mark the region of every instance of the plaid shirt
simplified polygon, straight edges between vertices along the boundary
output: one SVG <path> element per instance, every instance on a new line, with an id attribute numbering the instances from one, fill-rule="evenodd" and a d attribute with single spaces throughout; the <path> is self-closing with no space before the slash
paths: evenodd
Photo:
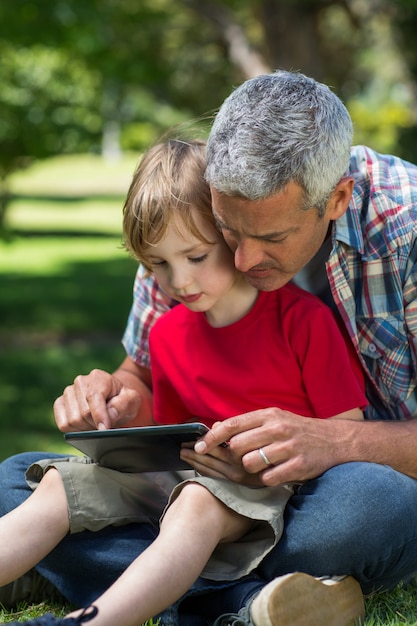
<path id="1" fill-rule="evenodd" d="M 407 419 L 417 415 L 417 218 L 417 167 L 392 156 L 380 155 L 362 145 L 352 148 L 349 175 L 354 177 L 355 183 L 352 200 L 346 214 L 334 222 L 331 251 L 326 267 L 333 299 L 350 335 L 367 375 L 367 393 L 370 403 L 365 414 L 368 419 Z M 144 278 L 140 268 L 135 281 L 134 300 L 123 341 L 127 353 L 134 361 L 149 368 L 148 336 L 151 326 L 159 316 L 176 303 L 162 293 L 152 277 Z"/>

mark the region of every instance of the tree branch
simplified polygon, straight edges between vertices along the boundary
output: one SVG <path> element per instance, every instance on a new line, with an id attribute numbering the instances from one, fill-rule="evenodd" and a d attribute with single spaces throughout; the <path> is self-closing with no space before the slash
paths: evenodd
<path id="1" fill-rule="evenodd" d="M 183 4 L 192 10 L 200 16 L 214 24 L 218 29 L 227 49 L 230 60 L 240 71 L 246 79 L 262 74 L 271 72 L 271 69 L 260 53 L 253 49 L 248 41 L 243 29 L 236 21 L 232 13 L 225 7 L 212 0 L 208 1 L 204 0 L 183 0 Z"/>

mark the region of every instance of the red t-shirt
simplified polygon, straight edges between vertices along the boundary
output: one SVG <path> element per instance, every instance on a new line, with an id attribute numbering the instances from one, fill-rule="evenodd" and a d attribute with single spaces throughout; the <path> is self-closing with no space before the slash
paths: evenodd
<path id="1" fill-rule="evenodd" d="M 278 407 L 303 416 L 326 418 L 356 407 L 365 407 L 367 403 L 362 371 L 349 339 L 345 339 L 331 310 L 315 296 L 289 284 L 276 291 L 260 292 L 256 302 L 248 314 L 233 324 L 219 328 L 210 327 L 204 314 L 189 311 L 184 305 L 179 305 L 158 319 L 150 333 L 150 349 L 154 399 L 155 421 L 159 423 L 178 423 L 194 420 L 201 421 L 209 427 L 216 421 L 261 408 Z"/>

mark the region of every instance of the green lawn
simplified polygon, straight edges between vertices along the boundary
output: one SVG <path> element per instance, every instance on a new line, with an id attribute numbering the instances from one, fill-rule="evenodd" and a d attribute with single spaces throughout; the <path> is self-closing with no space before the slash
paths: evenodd
<path id="1" fill-rule="evenodd" d="M 98 157 L 84 156 L 59 158 L 37 165 L 13 178 L 12 184 L 13 200 L 8 211 L 8 226 L 12 233 L 8 241 L 0 241 L 0 411 L 0 459 L 17 452 L 36 449 L 61 451 L 65 449 L 61 434 L 55 428 L 52 413 L 53 401 L 78 373 L 86 373 L 94 367 L 115 368 L 124 356 L 120 341 L 131 303 L 132 287 L 136 264 L 121 247 L 121 220 L 123 200 L 134 169 L 136 157 L 125 158 L 121 164 L 106 164 Z"/>
<path id="2" fill-rule="evenodd" d="M 98 156 L 60 157 L 37 165 L 14 177 L 12 184 L 13 199 L 7 221 L 12 233 L 8 242 L 0 241 L 0 460 L 12 454 L 28 450 L 70 451 L 53 423 L 52 402 L 78 373 L 87 373 L 94 367 L 112 370 L 124 358 L 120 340 L 129 310 L 136 264 L 121 247 L 121 218 L 123 201 L 138 157 L 128 157 L 116 164 L 106 164 Z M 367 613 L 366 626 L 417 626 L 417 586 L 414 582 L 404 588 L 400 585 L 394 592 L 377 595 L 366 601 Z M 14 619 L 24 620 L 45 612 L 49 608 L 42 605 L 37 607 L 21 607 L 18 616 L 0 611 L 1 624 Z"/>

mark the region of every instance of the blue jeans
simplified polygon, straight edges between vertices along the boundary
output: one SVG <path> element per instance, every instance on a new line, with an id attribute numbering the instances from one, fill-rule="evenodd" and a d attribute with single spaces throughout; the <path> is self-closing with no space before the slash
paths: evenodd
<path id="1" fill-rule="evenodd" d="M 173 626 L 179 623 L 183 626 L 201 625 L 225 612 L 236 612 L 268 581 L 279 575 L 295 571 L 303 571 L 316 576 L 351 574 L 359 581 L 365 593 L 394 587 L 401 580 L 409 580 L 417 571 L 417 481 L 398 473 L 387 467 L 368 463 L 348 463 L 331 469 L 321 476 L 304 484 L 290 500 L 286 510 L 284 535 L 277 545 L 254 574 L 234 582 L 218 583 L 200 578 L 182 601 L 162 614 L 162 623 L 166 626 Z M 151 524 L 136 525 L 132 524 L 121 527 L 109 527 L 96 533 L 84 532 L 67 536 L 37 567 L 38 571 L 58 588 L 68 600 L 79 606 L 85 606 L 95 600 L 154 539 L 159 529 Z M 30 464 L 51 455 L 39 452 L 16 455 L 0 464 L 0 515 L 5 514 L 26 499 L 31 492 L 24 479 L 24 472 Z"/>

